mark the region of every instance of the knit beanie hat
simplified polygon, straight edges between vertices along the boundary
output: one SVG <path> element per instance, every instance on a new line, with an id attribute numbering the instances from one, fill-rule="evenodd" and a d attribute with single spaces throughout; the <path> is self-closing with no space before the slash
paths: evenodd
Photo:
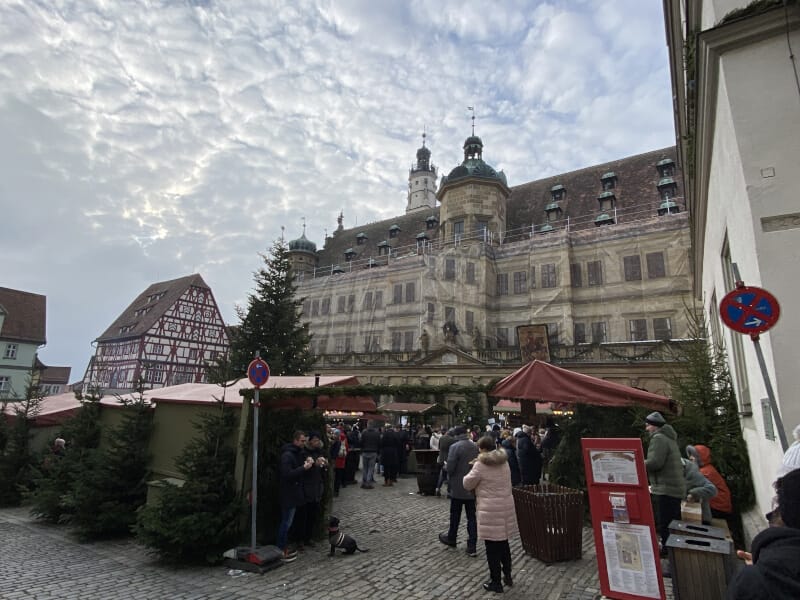
<path id="1" fill-rule="evenodd" d="M 645 418 L 645 423 L 659 427 L 660 427 L 666 424 L 665 420 L 661 413 L 656 411 L 651 413 Z"/>

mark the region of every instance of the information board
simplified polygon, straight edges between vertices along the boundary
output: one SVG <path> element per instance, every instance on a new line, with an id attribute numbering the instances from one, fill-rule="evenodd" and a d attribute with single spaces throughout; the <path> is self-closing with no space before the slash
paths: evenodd
<path id="1" fill-rule="evenodd" d="M 602 595 L 619 600 L 655 599 L 664 600 L 666 596 L 662 577 L 658 545 L 641 440 L 634 438 L 585 438 L 581 440 Z"/>

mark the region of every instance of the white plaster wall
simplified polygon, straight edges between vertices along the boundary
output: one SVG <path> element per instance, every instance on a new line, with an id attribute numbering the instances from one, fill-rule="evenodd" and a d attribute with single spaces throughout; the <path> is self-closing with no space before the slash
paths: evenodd
<path id="1" fill-rule="evenodd" d="M 776 392 L 786 428 L 790 431 L 800 418 L 796 392 L 800 383 L 800 372 L 790 340 L 796 336 L 800 320 L 792 314 L 792 300 L 800 294 L 799 278 L 786 275 L 797 273 L 800 260 L 800 229 L 766 233 L 761 229 L 761 218 L 800 211 L 794 179 L 797 175 L 796 159 L 799 154 L 800 124 L 797 95 L 792 74 L 786 67 L 786 39 L 773 38 L 746 48 L 726 53 L 721 62 L 708 194 L 708 210 L 704 256 L 703 287 L 706 304 L 715 290 L 719 301 L 725 293 L 721 254 L 726 231 L 729 242 L 732 261 L 736 263 L 746 284 L 766 287 L 785 303 L 783 314 L 773 333 L 762 335 L 761 340 L 769 375 Z M 752 342 L 744 339 L 745 361 L 750 385 L 753 417 L 743 419 L 743 431 L 749 449 L 759 512 L 769 511 L 774 493 L 771 487 L 782 453 L 779 442 L 765 439 L 760 401 L 767 393 Z M 763 177 L 762 169 L 775 169 L 775 177 Z M 729 349 L 731 335 L 739 335 L 725 330 Z"/>
<path id="2" fill-rule="evenodd" d="M 753 1 L 751 0 L 707 0 L 703 1 L 701 15 L 702 30 L 710 29 L 716 25 L 722 18 L 730 12 L 736 9 L 745 7 Z M 696 0 L 686 0 L 692 2 Z"/>
<path id="3" fill-rule="evenodd" d="M 800 272 L 800 228 L 764 232 L 761 220 L 781 215 L 800 213 L 800 189 L 797 170 L 800 153 L 800 99 L 789 60 L 785 36 L 779 35 L 772 38 L 726 54 L 724 60 L 737 140 L 752 218 L 752 260 L 758 265 L 752 270 L 753 283 L 771 291 L 783 305 L 782 316 L 773 330 L 761 337 L 766 360 L 778 375 L 773 381 L 780 404 L 785 429 L 789 431 L 800 421 L 800 404 L 796 397 L 800 382 L 795 350 L 795 343 L 800 327 L 800 313 L 793 309 L 793 300 L 800 297 L 800 278 L 786 275 Z M 792 38 L 793 46 L 800 45 L 800 33 L 794 31 Z M 742 272 L 747 283 L 751 274 Z"/>

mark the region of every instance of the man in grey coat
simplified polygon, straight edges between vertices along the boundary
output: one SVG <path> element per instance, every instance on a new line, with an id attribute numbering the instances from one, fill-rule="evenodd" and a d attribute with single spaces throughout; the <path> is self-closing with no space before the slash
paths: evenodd
<path id="1" fill-rule="evenodd" d="M 439 539 L 444 545 L 455 547 L 461 517 L 462 507 L 466 513 L 467 523 L 467 556 L 476 557 L 477 535 L 476 504 L 474 494 L 463 487 L 463 478 L 472 468 L 471 462 L 478 457 L 478 449 L 476 444 L 469 439 L 466 427 L 460 426 L 455 428 L 455 440 L 449 449 L 445 467 L 448 477 L 450 500 L 450 524 L 448 532 L 439 534 Z"/>

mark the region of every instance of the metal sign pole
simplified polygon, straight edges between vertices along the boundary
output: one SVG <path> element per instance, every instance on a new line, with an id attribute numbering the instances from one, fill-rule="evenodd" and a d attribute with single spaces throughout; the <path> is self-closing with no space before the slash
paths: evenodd
<path id="1" fill-rule="evenodd" d="M 727 294 L 720 304 L 720 315 L 724 323 L 733 330 L 749 335 L 754 343 L 754 347 L 770 405 L 770 409 L 777 428 L 782 448 L 784 452 L 789 448 L 781 417 L 759 340 L 759 334 L 771 328 L 777 321 L 780 314 L 780 307 L 776 298 L 764 289 L 745 286 L 736 263 L 730 263 L 735 282 L 735 289 Z"/>
<path id="2" fill-rule="evenodd" d="M 776 401 L 774 393 L 768 373 L 758 335 L 751 336 L 753 341 L 758 361 L 764 382 L 771 410 L 777 429 L 782 448 L 785 453 L 788 448 L 788 441 L 785 432 L 782 420 Z"/>
<path id="3" fill-rule="evenodd" d="M 257 495 L 258 473 L 258 449 L 259 427 L 259 389 L 257 386 L 254 393 L 253 412 L 253 458 L 252 471 L 251 512 L 251 549 L 256 550 L 257 513 Z"/>

